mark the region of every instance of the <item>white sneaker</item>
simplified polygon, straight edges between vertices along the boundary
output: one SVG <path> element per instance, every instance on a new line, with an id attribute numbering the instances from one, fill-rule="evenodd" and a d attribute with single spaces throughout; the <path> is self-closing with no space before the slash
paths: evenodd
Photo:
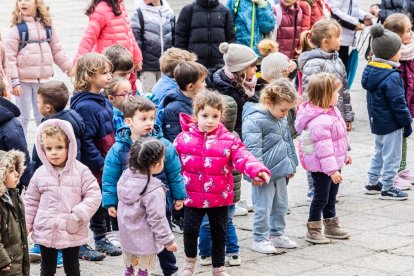
<path id="1" fill-rule="evenodd" d="M 110 232 L 106 234 L 106 237 L 109 242 L 115 246 L 119 248 L 121 248 L 121 245 L 119 241 L 113 232 Z"/>
<path id="2" fill-rule="evenodd" d="M 237 254 L 231 254 L 233 255 L 226 256 L 225 259 L 225 264 L 229 266 L 240 266 L 241 264 L 241 259 L 239 255 Z"/>
<path id="3" fill-rule="evenodd" d="M 203 266 L 208 266 L 212 265 L 212 260 L 210 256 L 201 256 L 200 259 L 200 265 Z"/>
<path id="4" fill-rule="evenodd" d="M 248 200 L 242 199 L 235 205 L 237 205 L 245 209 L 249 212 L 253 212 L 254 210 L 254 206 L 251 204 L 246 201 Z"/>
<path id="5" fill-rule="evenodd" d="M 277 249 L 273 246 L 271 242 L 267 240 L 262 240 L 264 241 L 253 241 L 251 248 L 251 250 L 265 254 L 273 254 L 277 253 Z"/>
<path id="6" fill-rule="evenodd" d="M 297 243 L 291 240 L 287 237 L 284 235 L 280 235 L 282 236 L 276 236 L 270 239 L 274 247 L 279 248 L 283 248 L 290 249 L 295 248 L 297 247 Z"/>
<path id="7" fill-rule="evenodd" d="M 248 214 L 248 210 L 239 206 L 236 203 L 235 208 L 235 212 L 234 216 L 244 216 Z"/>

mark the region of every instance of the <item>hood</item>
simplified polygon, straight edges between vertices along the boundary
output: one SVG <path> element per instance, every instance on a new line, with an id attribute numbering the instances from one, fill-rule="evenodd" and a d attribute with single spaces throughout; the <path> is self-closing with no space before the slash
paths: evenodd
<path id="1" fill-rule="evenodd" d="M 43 164 L 47 167 L 50 172 L 56 172 L 51 163 L 47 159 L 44 151 L 41 146 L 41 136 L 43 131 L 45 127 L 50 126 L 57 126 L 63 130 L 68 137 L 69 141 L 68 158 L 63 171 L 69 171 L 73 166 L 77 156 L 77 144 L 74 132 L 72 126 L 69 122 L 57 119 L 49 119 L 39 125 L 36 132 L 36 136 L 35 145 L 39 158 Z"/>
<path id="2" fill-rule="evenodd" d="M 9 121 L 14 117 L 19 117 L 20 115 L 20 111 L 16 105 L 4 98 L 0 97 L 0 124 L 2 124 Z"/>
<path id="3" fill-rule="evenodd" d="M 224 74 L 223 69 L 220 69 L 213 73 L 212 82 L 213 80 L 213 85 L 216 89 L 221 90 L 226 90 L 235 88 L 235 86 L 233 86 L 232 81 Z"/>
<path id="4" fill-rule="evenodd" d="M 379 85 L 391 74 L 395 72 L 398 72 L 398 70 L 387 67 L 389 66 L 379 67 L 383 63 L 376 63 L 378 62 L 371 63 L 371 61 L 365 69 L 363 73 L 361 81 L 362 85 L 363 88 L 371 92 L 375 92 Z M 388 68 L 383 68 L 386 67 Z"/>
<path id="5" fill-rule="evenodd" d="M 196 0 L 196 3 L 201 6 L 205 8 L 214 8 L 218 6 L 219 4 L 219 0 Z"/>
<path id="6" fill-rule="evenodd" d="M 255 118 L 259 119 L 260 118 L 269 118 L 275 120 L 276 120 L 271 114 L 269 111 L 265 110 L 261 104 L 257 103 L 248 102 L 244 104 L 242 115 L 243 120 L 248 116 L 255 114 Z"/>
<path id="7" fill-rule="evenodd" d="M 74 110 L 70 109 L 66 109 L 66 110 L 61 111 L 50 117 L 50 119 L 58 119 L 68 121 L 70 122 L 73 128 L 76 137 L 82 137 L 85 131 L 85 125 L 83 120 L 81 116 Z"/>
<path id="8" fill-rule="evenodd" d="M 90 92 L 84 91 L 76 91 L 70 101 L 70 107 L 71 109 L 75 109 L 77 105 L 81 102 L 85 100 L 91 100 L 95 101 L 101 105 L 105 106 L 105 97 L 101 94 L 95 94 Z"/>
<path id="9" fill-rule="evenodd" d="M 128 126 L 124 126 L 120 128 L 119 128 L 116 133 L 115 137 L 115 141 L 118 142 L 125 143 L 131 145 L 132 145 L 131 135 L 131 131 L 129 127 Z"/>
<path id="10" fill-rule="evenodd" d="M 299 69 L 302 70 L 305 65 L 309 60 L 317 58 L 324 59 L 335 59 L 339 58 L 339 56 L 337 52 L 328 53 L 319 48 L 317 48 L 312 50 L 304 52 L 299 56 L 298 63 Z"/>
<path id="11" fill-rule="evenodd" d="M 198 127 L 198 125 L 193 118 L 193 117 L 185 113 L 181 113 L 179 114 L 180 118 L 180 124 L 181 126 L 183 131 L 188 131 L 193 134 L 195 134 L 199 136 L 204 136 L 204 132 L 200 131 Z M 213 131 L 207 134 L 210 135 L 218 135 L 225 130 L 226 130 L 223 124 L 219 122 L 219 126 Z"/>
<path id="12" fill-rule="evenodd" d="M 161 186 L 163 186 L 162 182 L 158 179 L 151 176 L 146 192 L 142 195 L 139 195 L 144 188 L 147 181 L 147 176 L 139 173 L 133 173 L 130 169 L 124 170 L 124 172 L 120 180 L 117 185 L 117 194 L 119 200 L 126 204 L 131 205 L 137 202 L 146 195 L 150 193 Z"/>
<path id="13" fill-rule="evenodd" d="M 16 171 L 19 173 L 20 177 L 22 176 L 24 171 L 26 167 L 24 165 L 25 159 L 25 155 L 23 152 L 16 150 L 11 150 L 6 152 L 4 151 L 0 151 L 0 196 L 1 198 L 4 194 L 6 190 L 5 182 L 8 169 L 14 164 L 16 165 Z"/>
<path id="14" fill-rule="evenodd" d="M 192 106 L 192 100 L 184 95 L 179 89 L 178 91 L 174 91 L 167 94 L 164 98 L 162 103 L 161 104 L 162 107 L 166 107 L 170 102 L 177 101 L 181 102 L 184 105 L 188 105 Z"/>
<path id="15" fill-rule="evenodd" d="M 296 117 L 295 123 L 295 127 L 298 133 L 300 134 L 303 130 L 307 128 L 309 122 L 320 115 L 322 114 L 334 112 L 335 114 L 334 108 L 332 107 L 327 110 L 311 104 L 307 101 L 303 103 L 302 103 L 299 108 Z"/>

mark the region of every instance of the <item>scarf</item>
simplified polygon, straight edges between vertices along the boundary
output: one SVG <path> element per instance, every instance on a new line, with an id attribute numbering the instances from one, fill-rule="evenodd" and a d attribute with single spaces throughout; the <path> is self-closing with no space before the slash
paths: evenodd
<path id="1" fill-rule="evenodd" d="M 384 63 L 390 65 L 394 68 L 396 68 L 400 67 L 400 63 L 389 60 L 386 60 L 373 56 L 371 61 Z"/>
<path id="2" fill-rule="evenodd" d="M 244 90 L 245 94 L 250 98 L 254 96 L 255 92 L 255 88 L 257 81 L 256 75 L 249 81 L 248 82 L 246 78 L 241 85 Z M 224 68 L 224 72 L 225 74 L 229 79 L 233 81 L 235 80 L 234 76 L 232 72 L 228 71 L 228 69 Z"/>
<path id="3" fill-rule="evenodd" d="M 407 60 L 414 60 L 414 41 L 412 36 L 410 43 L 406 44 L 402 44 L 401 49 L 401 56 L 400 60 L 406 61 Z"/>

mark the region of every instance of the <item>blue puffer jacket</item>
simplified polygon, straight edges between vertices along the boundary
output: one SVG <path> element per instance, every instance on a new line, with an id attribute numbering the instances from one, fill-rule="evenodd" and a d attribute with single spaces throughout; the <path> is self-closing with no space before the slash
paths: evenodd
<path id="1" fill-rule="evenodd" d="M 180 91 L 176 92 L 170 92 L 164 99 L 160 106 L 159 111 L 160 116 L 159 120 L 162 127 L 162 131 L 165 138 L 171 142 L 173 142 L 176 136 L 182 131 L 181 126 L 179 120 L 179 113 L 185 113 L 191 115 L 193 110 L 192 107 L 192 99 L 187 97 Z"/>
<path id="2" fill-rule="evenodd" d="M 367 90 L 367 105 L 369 117 L 369 121 L 372 133 L 378 135 L 384 135 L 409 125 L 413 122 L 406 102 L 403 82 L 399 70 L 393 68 L 388 64 L 377 62 L 370 62 L 363 72 L 362 81 L 361 80 L 363 88 Z"/>
<path id="3" fill-rule="evenodd" d="M 178 85 L 173 78 L 171 78 L 164 74 L 162 74 L 161 78 L 157 81 L 152 90 L 153 97 L 152 101 L 153 101 L 155 105 L 159 105 L 163 100 L 165 96 L 171 92 L 179 91 L 180 90 L 178 86 Z"/>
<path id="4" fill-rule="evenodd" d="M 103 172 L 102 197 L 102 206 L 105 208 L 116 207 L 118 203 L 117 190 L 117 183 L 124 170 L 128 168 L 128 156 L 132 143 L 130 136 L 131 136 L 131 130 L 127 127 L 123 127 L 117 131 L 115 144 L 112 146 L 105 159 L 105 163 Z M 186 198 L 187 196 L 181 172 L 181 164 L 175 149 L 173 145 L 159 134 L 157 126 L 154 126 L 154 130 L 151 135 L 152 136 L 157 138 L 165 145 L 166 149 L 164 164 L 164 170 L 159 174 L 155 176 L 161 180 L 166 186 L 174 200 L 181 200 Z"/>
<path id="5" fill-rule="evenodd" d="M 258 43 L 262 40 L 264 35 L 272 31 L 275 26 L 275 20 L 271 5 L 269 2 L 265 1 L 262 7 L 250 0 L 228 0 L 227 5 L 233 18 L 236 32 L 236 41 L 251 48 L 260 56 L 260 54 L 257 48 Z M 254 7 L 254 25 L 252 19 L 253 9 Z M 235 8 L 238 2 L 238 5 L 236 9 Z M 252 30 L 252 25 L 255 28 Z"/>
<path id="6" fill-rule="evenodd" d="M 286 117 L 280 120 L 276 120 L 269 111 L 265 110 L 261 104 L 246 103 L 243 109 L 243 125 L 242 129 L 243 137 L 243 141 L 248 150 L 271 171 L 271 181 L 275 181 L 290 174 L 295 173 L 298 161 L 293 143 Z"/>

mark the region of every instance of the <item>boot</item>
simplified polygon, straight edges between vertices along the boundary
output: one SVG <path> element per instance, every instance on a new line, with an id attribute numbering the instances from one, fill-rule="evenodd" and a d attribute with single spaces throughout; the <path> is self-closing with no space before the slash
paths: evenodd
<path id="1" fill-rule="evenodd" d="M 137 275 L 138 276 L 147 276 L 148 274 L 149 273 L 145 270 L 143 270 L 139 269 Z"/>
<path id="2" fill-rule="evenodd" d="M 326 238 L 322 232 L 322 221 L 311 221 L 307 222 L 307 228 L 308 230 L 305 237 L 305 240 L 312 243 L 317 244 L 325 244 L 330 243 L 330 240 Z"/>
<path id="3" fill-rule="evenodd" d="M 184 269 L 182 273 L 182 276 L 191 276 L 195 275 L 197 263 L 197 258 L 190 258 L 186 257 L 184 267 Z"/>
<path id="4" fill-rule="evenodd" d="M 212 276 L 231 276 L 231 275 L 227 273 L 225 268 L 223 265 L 222 267 L 214 268 L 213 268 L 212 272 Z"/>
<path id="5" fill-rule="evenodd" d="M 125 267 L 125 274 L 123 275 L 128 276 L 134 276 L 134 270 L 133 266 L 129 266 Z"/>
<path id="6" fill-rule="evenodd" d="M 339 225 L 339 221 L 338 217 L 334 217 L 332 218 L 324 219 L 323 221 L 325 228 L 324 232 L 326 237 L 336 239 L 346 239 L 350 237 L 350 234 L 342 230 L 341 229 Z"/>

